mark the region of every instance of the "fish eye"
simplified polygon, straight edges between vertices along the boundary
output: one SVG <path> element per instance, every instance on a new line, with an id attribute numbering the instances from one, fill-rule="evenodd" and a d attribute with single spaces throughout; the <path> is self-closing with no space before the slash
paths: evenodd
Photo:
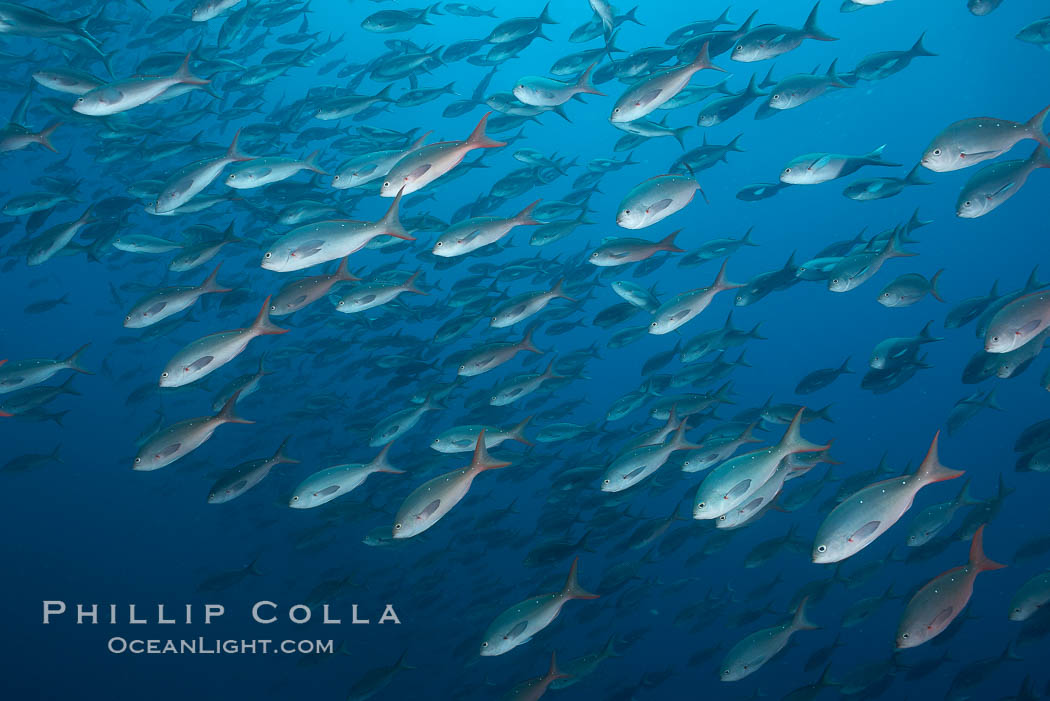
<path id="1" fill-rule="evenodd" d="M 401 530 L 402 528 L 402 524 L 400 523 L 398 523 L 394 525 L 395 530 Z"/>
<path id="2" fill-rule="evenodd" d="M 972 202 L 968 200 L 964 204 L 965 207 L 970 207 L 972 204 Z"/>
<path id="3" fill-rule="evenodd" d="M 610 484 L 610 480 L 609 479 L 605 479 L 603 482 L 603 484 L 607 485 Z"/>
<path id="4" fill-rule="evenodd" d="M 654 321 L 654 322 L 651 323 L 651 327 L 653 328 L 657 327 L 658 323 Z"/>
<path id="5" fill-rule="evenodd" d="M 902 635 L 902 639 L 908 639 L 909 637 L 909 633 L 903 633 Z"/>
<path id="6" fill-rule="evenodd" d="M 236 179 L 236 174 L 230 174 L 229 179 L 232 180 Z"/>
<path id="7" fill-rule="evenodd" d="M 134 461 L 135 464 L 138 464 L 142 462 L 141 458 L 137 457 L 136 457 Z"/>
<path id="8" fill-rule="evenodd" d="M 481 647 L 484 648 L 488 647 L 489 643 L 486 641 L 481 644 Z"/>
<path id="9" fill-rule="evenodd" d="M 297 495 L 295 495 L 292 497 L 292 501 L 295 502 L 299 500 L 299 496 Z"/>
<path id="10" fill-rule="evenodd" d="M 1019 607 L 1018 607 L 1014 609 L 1015 614 L 1016 613 L 1020 613 L 1022 609 Z"/>
<path id="11" fill-rule="evenodd" d="M 442 241 L 438 241 L 436 244 L 437 247 L 439 247 L 443 245 L 443 243 Z"/>
<path id="12" fill-rule="evenodd" d="M 632 210 L 628 209 L 623 213 L 628 214 L 630 214 Z"/>
<path id="13" fill-rule="evenodd" d="M 827 548 L 827 546 L 823 544 L 817 547 L 818 552 L 822 553 L 826 552 Z"/>
<path id="14" fill-rule="evenodd" d="M 941 149 L 935 149 L 933 152 L 934 155 L 940 155 L 941 153 Z"/>
<path id="15" fill-rule="evenodd" d="M 832 280 L 833 285 L 834 284 L 838 284 L 840 279 L 836 278 Z"/>
<path id="16" fill-rule="evenodd" d="M 726 515 L 724 514 L 718 518 L 720 519 L 718 520 L 725 521 L 726 519 Z"/>
<path id="17" fill-rule="evenodd" d="M 999 336 L 994 336 L 992 339 L 993 342 L 995 342 L 999 341 Z"/>
<path id="18" fill-rule="evenodd" d="M 386 187 L 390 187 L 390 181 L 386 181 L 383 186 Z"/>
<path id="19" fill-rule="evenodd" d="M 784 173 L 790 173 L 792 169 L 789 167 L 787 169 L 786 167 Z"/>
<path id="20" fill-rule="evenodd" d="M 706 507 L 706 502 L 702 502 L 697 505 L 697 508 L 702 509 Z"/>
<path id="21" fill-rule="evenodd" d="M 275 306 L 277 305 L 271 305 L 270 308 L 271 311 L 275 311 L 277 307 Z"/>
<path id="22" fill-rule="evenodd" d="M 85 98 L 81 97 L 79 98 L 78 98 L 76 102 L 79 103 L 83 103 Z"/>
<path id="23" fill-rule="evenodd" d="M 271 252 L 267 252 L 264 257 L 265 259 L 269 259 L 272 257 L 272 253 Z"/>
<path id="24" fill-rule="evenodd" d="M 779 100 L 780 96 L 779 94 L 774 94 L 772 98 L 774 100 Z"/>
<path id="25" fill-rule="evenodd" d="M 169 375 L 169 373 L 167 372 L 163 372 L 161 376 L 163 378 L 167 378 Z"/>
<path id="26" fill-rule="evenodd" d="M 613 112 L 615 113 L 619 113 L 621 110 L 621 108 L 617 107 L 618 108 L 614 108 Z"/>

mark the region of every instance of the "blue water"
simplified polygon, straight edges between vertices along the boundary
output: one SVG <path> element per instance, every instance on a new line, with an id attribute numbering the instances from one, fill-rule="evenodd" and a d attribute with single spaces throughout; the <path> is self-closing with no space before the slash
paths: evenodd
<path id="1" fill-rule="evenodd" d="M 723 322 L 734 301 L 727 292 L 679 332 L 608 350 L 611 333 L 646 322 L 645 312 L 609 329 L 591 324 L 597 312 L 622 301 L 609 286 L 620 278 L 656 287 L 660 300 L 712 282 L 720 261 L 683 269 L 672 259 L 640 279 L 628 265 L 576 284 L 580 304 L 557 300 L 538 319 L 572 304 L 578 327 L 562 335 L 535 334 L 543 356 L 522 354 L 497 370 L 466 381 L 391 448 L 390 461 L 408 475 L 374 475 L 354 493 L 312 510 L 288 509 L 289 494 L 303 478 L 330 465 L 371 460 L 368 436 L 376 422 L 455 376 L 456 354 L 493 340 L 518 340 L 527 322 L 502 333 L 482 321 L 452 345 L 431 344 L 434 331 L 453 315 L 446 297 L 472 265 L 544 260 L 524 279 L 493 278 L 500 295 L 545 289 L 578 268 L 604 238 L 628 235 L 656 241 L 677 228 L 683 249 L 752 229 L 755 243 L 729 257 L 728 276 L 739 282 L 780 267 L 794 250 L 800 263 L 828 244 L 904 224 L 915 209 L 932 223 L 914 233 L 916 258 L 893 260 L 857 291 L 833 295 L 819 282 L 802 282 L 733 313 L 736 328 L 762 327 L 732 379 L 732 401 L 716 411 L 723 420 L 767 401 L 831 405 L 832 423 L 818 420 L 802 428 L 808 440 L 833 443 L 833 480 L 871 469 L 883 454 L 897 471 L 919 464 L 957 399 L 994 388 L 1003 411 L 984 411 L 939 444 L 942 464 L 966 472 L 976 497 L 993 498 L 1000 476 L 1012 491 L 984 533 L 986 554 L 1010 567 L 981 575 L 957 633 L 895 656 L 899 667 L 863 692 L 865 698 L 940 698 L 960 670 L 1020 639 L 1015 660 L 994 667 L 968 697 L 992 700 L 1014 694 L 1028 675 L 1038 693 L 1047 688 L 1046 639 L 1006 617 L 1017 588 L 1049 564 L 1047 553 L 1015 563 L 1017 548 L 1047 534 L 1045 474 L 1015 471 L 1013 443 L 1025 426 L 1045 418 L 1044 359 L 1016 378 L 962 385 L 962 368 L 981 345 L 973 327 L 942 328 L 951 304 L 989 290 L 1014 291 L 1045 257 L 1047 173 L 1036 171 L 1022 191 L 989 216 L 969 221 L 954 217 L 956 193 L 975 170 L 921 174 L 930 184 L 875 203 L 848 200 L 840 190 L 857 177 L 905 174 L 939 131 L 956 120 L 983 115 L 1024 122 L 1047 105 L 1047 53 L 1014 38 L 1019 29 L 1044 14 L 1043 3 L 1009 0 L 988 16 L 973 16 L 961 0 L 927 3 L 898 0 L 850 14 L 824 1 L 819 24 L 836 42 L 810 42 L 776 59 L 776 78 L 837 62 L 843 72 L 874 51 L 908 49 L 922 32 L 932 53 L 885 81 L 862 82 L 764 122 L 753 120 L 754 105 L 716 128 L 689 130 L 685 147 L 739 140 L 744 151 L 696 176 L 708 196 L 649 229 L 630 233 L 614 224 L 619 201 L 636 183 L 666 171 L 683 150 L 672 138 L 651 139 L 633 151 L 634 165 L 603 175 L 589 204 L 591 224 L 546 247 L 529 246 L 530 228 L 519 228 L 496 245 L 500 252 L 438 266 L 429 252 L 440 231 L 415 232 L 416 242 L 354 253 L 349 267 L 363 278 L 379 266 L 423 273 L 419 285 L 429 296 L 401 296 L 401 304 L 343 318 L 326 299 L 277 323 L 291 332 L 257 339 L 234 362 L 186 389 L 130 394 L 155 379 L 176 351 L 204 335 L 249 324 L 265 298 L 295 276 L 259 268 L 265 246 L 292 228 L 275 220 L 284 203 L 258 188 L 197 215 L 159 218 L 131 205 L 121 231 L 177 239 L 194 223 L 233 229 L 244 241 L 191 273 L 167 272 L 173 254 L 131 254 L 103 244 L 93 260 L 75 248 L 35 268 L 25 265 L 25 216 L 0 238 L 0 359 L 61 358 L 88 342 L 73 395 L 61 395 L 40 415 L 0 419 L 1 461 L 58 450 L 61 460 L 2 475 L 3 698 L 340 698 L 372 668 L 392 665 L 404 651 L 408 665 L 375 698 L 491 699 L 546 670 L 553 650 L 563 662 L 599 650 L 613 636 L 622 655 L 556 697 L 589 699 L 778 698 L 819 678 L 823 667 L 802 671 L 812 652 L 841 637 L 830 661 L 832 681 L 892 656 L 896 626 L 908 598 L 935 575 L 966 563 L 968 542 L 953 541 L 933 558 L 904 563 L 908 525 L 919 509 L 954 498 L 960 482 L 928 486 L 898 525 L 840 567 L 838 580 L 808 614 L 822 629 L 798 633 L 786 650 L 741 682 L 719 681 L 722 657 L 744 635 L 786 621 L 799 588 L 832 575 L 833 567 L 810 563 L 809 549 L 841 483 L 831 480 L 797 512 L 771 511 L 714 553 L 690 560 L 715 534 L 710 522 L 690 520 L 688 504 L 663 538 L 685 537 L 670 554 L 624 544 L 635 528 L 691 500 L 705 473 L 681 473 L 679 452 L 653 478 L 619 495 L 601 493 L 597 476 L 566 495 L 550 487 L 565 469 L 608 466 L 626 439 L 658 425 L 645 408 L 600 426 L 598 436 L 527 447 L 511 441 L 489 451 L 515 465 L 480 475 L 465 499 L 425 535 L 388 547 L 362 543 L 371 529 L 390 523 L 405 497 L 425 480 L 468 464 L 470 454 L 443 455 L 428 448 L 438 433 L 460 424 L 510 425 L 538 413 L 526 436 L 553 422 L 601 423 L 612 402 L 642 385 L 645 360 Z M 152 164 L 142 156 L 155 144 L 192 138 L 224 149 L 238 128 L 279 121 L 275 113 L 319 86 L 347 86 L 339 67 L 370 62 L 392 38 L 431 47 L 485 37 L 499 20 L 441 15 L 406 33 L 382 35 L 362 31 L 361 19 L 395 4 L 312 0 L 307 31 L 342 41 L 264 86 L 254 115 L 220 118 L 242 91 L 222 102 L 197 94 L 124 114 L 129 156 L 97 163 L 102 126 L 70 119 L 51 137 L 59 155 L 36 146 L 4 155 L 2 199 L 50 188 L 45 175 L 80 183 L 40 230 L 77 218 L 86 206 L 219 152 L 190 150 Z M 607 115 L 625 85 L 612 81 L 597 86 L 607 94 L 565 104 L 571 123 L 549 113 L 524 126 L 524 139 L 483 154 L 486 167 L 404 199 L 402 221 L 426 213 L 445 221 L 520 164 L 511 154 L 527 147 L 580 164 L 483 214 L 510 217 L 534 199 L 563 200 L 592 158 L 625 158 Z M 155 36 L 153 21 L 167 13 L 187 14 L 193 3 L 52 3 L 37 0 L 34 6 L 64 20 L 106 6 L 92 26 L 120 79 L 153 54 L 213 45 L 224 16 L 172 36 Z M 331 144 L 364 124 L 442 140 L 465 139 L 487 108 L 444 119 L 448 96 L 417 107 L 387 109 L 362 121 L 289 120 L 279 140 L 245 145 L 250 154 L 303 156 L 316 148 L 329 173 L 353 154 Z M 602 598 L 568 602 L 556 621 L 528 643 L 496 658 L 476 655 L 490 621 L 513 603 L 561 588 L 572 556 L 534 568 L 522 564 L 530 549 L 561 537 L 575 542 L 591 530 L 579 563 L 581 584 Z M 272 374 L 236 410 L 253 424 L 222 426 L 205 446 L 162 471 L 134 472 L 135 439 L 150 428 L 210 413 L 214 395 L 232 378 L 255 371 L 262 353 Z M 133 655 L 107 652 L 111 637 L 333 640 L 347 655 Z M 239 288 L 235 300 L 210 294 L 170 334 L 146 339 L 120 322 L 149 287 L 198 284 L 221 259 L 220 281 Z M 883 144 L 896 169 L 869 168 L 841 181 L 789 188 L 760 203 L 734 197 L 745 184 L 774 181 L 790 159 L 807 152 L 865 153 Z M 488 93 L 507 92 L 521 75 L 543 75 L 557 58 L 602 43 L 570 44 L 569 33 L 593 15 L 584 0 L 554 0 L 545 36 L 499 67 Z M 928 320 L 941 341 L 924 346 L 930 367 L 886 395 L 860 389 L 860 374 L 874 345 L 886 337 L 915 335 Z M 572 381 L 502 409 L 487 405 L 486 387 L 593 344 L 599 349 Z M 628 51 L 655 46 L 685 22 L 716 17 L 722 5 L 653 0 L 620 30 L 616 45 Z M 34 57 L 4 69 L 3 113 L 13 112 L 35 70 L 70 65 L 105 76 L 101 63 L 66 59 L 58 47 L 35 38 L 5 35 L 3 51 Z M 228 504 L 207 504 L 208 487 L 230 466 L 271 455 L 285 435 L 297 464 L 277 466 L 261 485 Z M 344 219 L 378 220 L 391 201 L 299 174 L 303 198 L 331 203 Z M 944 305 L 928 297 L 908 308 L 887 309 L 874 301 L 881 287 L 902 273 L 940 270 Z M 327 600 L 343 625 L 290 624 L 282 617 L 321 583 L 346 580 Z M 730 8 L 732 27 L 754 9 L 761 21 L 800 26 L 809 2 L 750 0 Z M 76 625 L 72 612 L 42 625 L 45 600 L 120 606 L 119 624 Z M 297 30 L 302 16 L 294 13 L 248 56 L 240 48 L 263 28 L 252 26 L 223 55 L 250 68 Z M 424 88 L 453 82 L 464 99 L 489 69 L 460 60 L 418 76 Z M 25 126 L 37 132 L 75 97 L 35 86 Z M 854 373 L 805 398 L 793 394 L 798 380 L 814 369 L 838 366 L 849 355 Z M 891 586 L 897 596 L 857 627 L 839 628 L 849 605 Z M 796 528 L 800 542 L 755 569 L 742 566 L 752 547 Z M 737 63 L 722 55 L 734 91 L 773 62 Z M 217 591 L 199 591 L 209 576 L 242 569 L 255 559 L 258 572 Z M 431 366 L 402 380 L 378 363 L 402 353 Z M 157 625 L 158 603 L 180 610 L 194 604 L 194 624 Z M 543 3 L 490 2 L 500 19 L 538 14 Z M 282 621 L 265 627 L 250 620 L 252 603 L 277 602 Z M 634 577 L 611 592 L 599 585 L 610 570 L 640 560 Z M 291 146 L 300 131 L 337 125 L 340 133 Z M 74 247 L 115 234 L 107 223 L 82 230 Z M 205 603 L 224 604 L 227 614 L 207 627 L 200 622 Z M 696 105 L 670 112 L 671 126 L 695 125 Z M 42 313 L 24 313 L 26 305 L 65 296 L 68 302 Z M 696 619 L 676 624 L 676 615 L 703 600 L 712 602 Z M 222 96 L 239 74 L 219 72 L 210 88 Z M 127 604 L 152 613 L 146 625 L 127 624 Z M 385 603 L 395 607 L 401 625 L 377 623 Z M 166 121 L 185 110 L 202 111 L 175 130 Z M 1027 140 L 1001 159 L 1027 157 L 1035 143 Z M 735 615 L 769 607 L 759 619 L 737 625 Z M 724 76 L 705 70 L 691 84 L 708 86 Z M 365 78 L 354 91 L 372 95 L 384 86 Z M 882 562 L 868 580 L 849 582 L 851 574 Z M 826 477 L 821 465 L 787 489 Z M 349 624 L 353 603 L 373 625 Z M 697 440 L 718 423 L 708 420 L 688 435 Z M 772 425 L 760 437 L 775 442 L 784 427 Z M 317 69 L 342 57 L 346 62 L 324 76 Z M 966 510 L 939 536 L 952 538 Z M 229 189 L 217 180 L 204 195 Z M 677 357 L 660 374 L 682 369 Z"/>

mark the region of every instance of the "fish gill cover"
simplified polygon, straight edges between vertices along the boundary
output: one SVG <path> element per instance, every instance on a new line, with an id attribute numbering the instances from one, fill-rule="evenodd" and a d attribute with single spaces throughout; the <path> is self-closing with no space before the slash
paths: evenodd
<path id="1" fill-rule="evenodd" d="M 581 0 L 410 3 L 336 0 L 35 0 L 0 4 L 3 112 L 0 220 L 0 481 L 3 495 L 2 698 L 496 699 L 1033 698 L 1048 693 L 1050 370 L 1038 357 L 1050 332 L 1050 265 L 1046 233 L 1050 20 L 1037 0 L 747 0 L 739 3 Z"/>

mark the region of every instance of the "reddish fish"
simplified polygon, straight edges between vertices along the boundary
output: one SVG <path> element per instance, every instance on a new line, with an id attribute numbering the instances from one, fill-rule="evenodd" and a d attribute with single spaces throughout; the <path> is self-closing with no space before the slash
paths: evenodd
<path id="1" fill-rule="evenodd" d="M 1007 567 L 988 558 L 983 551 L 983 525 L 978 528 L 973 538 L 967 565 L 951 569 L 930 581 L 909 601 L 898 627 L 896 642 L 896 649 L 911 648 L 927 642 L 943 632 L 967 605 L 972 595 L 975 579 L 979 573 Z"/>
<path id="2" fill-rule="evenodd" d="M 944 467 L 938 460 L 938 431 L 925 458 L 915 474 L 877 482 L 861 489 L 843 501 L 831 511 L 818 530 L 811 558 L 816 563 L 835 563 L 850 557 L 869 545 L 894 524 L 909 510 L 918 491 L 926 485 L 959 477 L 963 472 Z"/>
<path id="3" fill-rule="evenodd" d="M 521 683 L 515 687 L 503 697 L 503 701 L 536 701 L 544 695 L 551 683 L 556 680 L 572 678 L 572 675 L 561 673 L 556 664 L 556 654 L 552 652 L 550 667 L 548 673 L 543 677 L 534 678 Z"/>

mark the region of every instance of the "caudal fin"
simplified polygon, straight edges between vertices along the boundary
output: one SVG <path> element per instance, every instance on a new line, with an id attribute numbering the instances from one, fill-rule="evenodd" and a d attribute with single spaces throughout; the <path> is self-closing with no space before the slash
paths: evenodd
<path id="1" fill-rule="evenodd" d="M 983 548 L 983 532 L 986 524 L 982 524 L 975 533 L 972 541 L 969 556 L 969 565 L 978 572 L 989 571 L 1005 568 L 1005 565 L 992 560 L 985 555 Z"/>
<path id="2" fill-rule="evenodd" d="M 599 595 L 594 594 L 582 588 L 578 582 L 577 576 L 578 572 L 578 556 L 573 561 L 564 587 L 562 591 L 562 596 L 567 599 L 582 599 L 586 600 L 599 598 Z"/>
<path id="3" fill-rule="evenodd" d="M 394 441 L 391 441 L 384 446 L 380 452 L 371 462 L 369 466 L 373 472 L 378 472 L 394 474 L 405 474 L 405 471 L 394 468 L 389 462 L 387 458 L 390 449 Z"/>
<path id="4" fill-rule="evenodd" d="M 936 482 L 949 480 L 957 478 L 963 475 L 965 471 L 953 470 L 942 465 L 939 461 L 938 453 L 939 435 L 939 431 L 935 435 L 926 456 L 917 471 L 916 475 L 921 480 L 924 485 Z"/>
<path id="5" fill-rule="evenodd" d="M 1045 127 L 1044 123 L 1048 114 L 1050 114 L 1050 104 L 1042 110 L 1028 121 L 1027 124 L 1032 138 L 1036 140 L 1044 146 L 1050 147 L 1050 143 L 1045 132 Z"/>
<path id="6" fill-rule="evenodd" d="M 675 238 L 682 230 L 680 229 L 673 232 L 658 242 L 659 250 L 662 250 L 672 252 L 684 252 L 684 250 L 675 245 Z"/>
<path id="7" fill-rule="evenodd" d="M 76 372 L 90 375 L 94 373 L 83 368 L 80 364 L 80 355 L 92 344 L 88 343 L 83 345 L 67 358 L 64 362 L 68 368 Z"/>
<path id="8" fill-rule="evenodd" d="M 225 155 L 225 159 L 234 162 L 240 162 L 253 160 L 253 157 L 246 155 L 239 151 L 238 147 L 241 130 L 238 129 Z"/>
<path id="9" fill-rule="evenodd" d="M 35 141 L 52 152 L 58 153 L 57 150 L 50 141 L 50 137 L 58 127 L 62 125 L 62 121 L 57 121 L 48 126 L 38 133 L 33 137 Z"/>
<path id="10" fill-rule="evenodd" d="M 815 452 L 825 450 L 829 448 L 831 444 L 819 445 L 815 444 L 808 441 L 801 436 L 800 429 L 805 407 L 801 407 L 797 412 L 783 436 L 777 447 L 779 451 L 786 455 L 795 453 L 806 452 Z"/>
<path id="11" fill-rule="evenodd" d="M 702 46 L 696 57 L 691 63 L 689 67 L 696 72 L 707 69 L 713 70 L 721 72 L 726 72 L 724 69 L 711 63 L 709 48 L 709 42 L 705 42 Z"/>
<path id="12" fill-rule="evenodd" d="M 566 279 L 560 278 L 549 293 L 552 298 L 560 298 L 575 302 L 576 300 L 563 292 L 563 285 Z"/>
<path id="13" fill-rule="evenodd" d="M 711 288 L 720 291 L 739 288 L 745 286 L 742 284 L 735 283 L 728 281 L 726 275 L 726 268 L 728 261 L 728 257 L 722 264 L 714 282 L 712 283 Z"/>
<path id="14" fill-rule="evenodd" d="M 532 415 L 528 416 L 512 428 L 508 433 L 508 437 L 513 440 L 530 446 L 535 445 L 524 437 L 524 430 L 533 417 Z"/>
<path id="15" fill-rule="evenodd" d="M 399 219 L 399 207 L 404 191 L 403 187 L 395 197 L 388 210 L 379 223 L 381 231 L 381 235 L 387 235 L 404 240 L 415 241 L 415 237 L 411 236 L 404 228 Z"/>
<path id="16" fill-rule="evenodd" d="M 211 81 L 206 79 L 202 79 L 193 75 L 190 71 L 189 65 L 192 58 L 192 53 L 187 53 L 182 63 L 179 68 L 173 76 L 176 81 L 183 84 L 196 85 L 208 85 Z"/>
<path id="17" fill-rule="evenodd" d="M 265 299 L 259 313 L 250 328 L 257 335 L 277 335 L 286 333 L 290 330 L 281 328 L 272 323 L 269 318 L 270 296 Z"/>
<path id="18" fill-rule="evenodd" d="M 592 94 L 600 96 L 605 96 L 605 94 L 597 89 L 590 81 L 590 77 L 597 63 L 592 63 L 581 75 L 577 82 L 576 87 L 577 91 L 588 94 Z"/>
<path id="19" fill-rule="evenodd" d="M 944 302 L 946 301 L 941 295 L 938 285 L 940 278 L 944 271 L 943 267 L 937 271 L 932 277 L 930 281 L 931 285 L 931 294 L 937 301 Z"/>
<path id="20" fill-rule="evenodd" d="M 485 443 L 485 428 L 479 434 L 470 467 L 476 471 L 480 471 L 503 468 L 513 464 L 509 462 L 498 461 L 488 454 Z"/>
<path id="21" fill-rule="evenodd" d="M 514 217 L 515 222 L 520 226 L 529 226 L 540 225 L 544 223 L 537 220 L 531 216 L 533 211 L 542 200 L 538 199 L 526 207 Z"/>
<path id="22" fill-rule="evenodd" d="M 242 390 L 237 390 L 226 402 L 216 417 L 221 423 L 252 424 L 256 422 L 238 417 L 234 412 L 236 403 L 241 395 Z"/>
<path id="23" fill-rule="evenodd" d="M 517 347 L 518 351 L 525 351 L 540 354 L 544 353 L 533 344 L 533 334 L 538 326 L 537 324 L 534 324 L 527 329 L 524 337 Z"/>
<path id="24" fill-rule="evenodd" d="M 799 604 L 794 614 L 792 622 L 792 629 L 797 631 L 800 630 L 813 630 L 821 628 L 807 618 L 806 606 L 808 602 L 808 597 L 804 597 Z"/>
<path id="25" fill-rule="evenodd" d="M 508 145 L 504 142 L 498 141 L 492 139 L 486 135 L 485 130 L 491 112 L 484 115 L 466 141 L 467 146 L 472 149 L 483 148 L 498 148 Z"/>
<path id="26" fill-rule="evenodd" d="M 202 294 L 217 293 L 224 293 L 232 291 L 232 288 L 225 288 L 219 285 L 217 281 L 217 276 L 222 265 L 221 261 L 212 272 L 202 283 L 198 289 L 200 290 Z"/>
<path id="27" fill-rule="evenodd" d="M 803 30 L 807 37 L 819 41 L 837 41 L 838 39 L 824 32 L 817 24 L 817 15 L 820 3 L 818 1 L 814 6 L 806 20 Z"/>
<path id="28" fill-rule="evenodd" d="M 272 458 L 272 461 L 277 464 L 298 464 L 301 462 L 296 459 L 288 457 L 285 452 L 287 445 L 291 438 L 291 436 L 287 436 L 282 442 Z"/>

